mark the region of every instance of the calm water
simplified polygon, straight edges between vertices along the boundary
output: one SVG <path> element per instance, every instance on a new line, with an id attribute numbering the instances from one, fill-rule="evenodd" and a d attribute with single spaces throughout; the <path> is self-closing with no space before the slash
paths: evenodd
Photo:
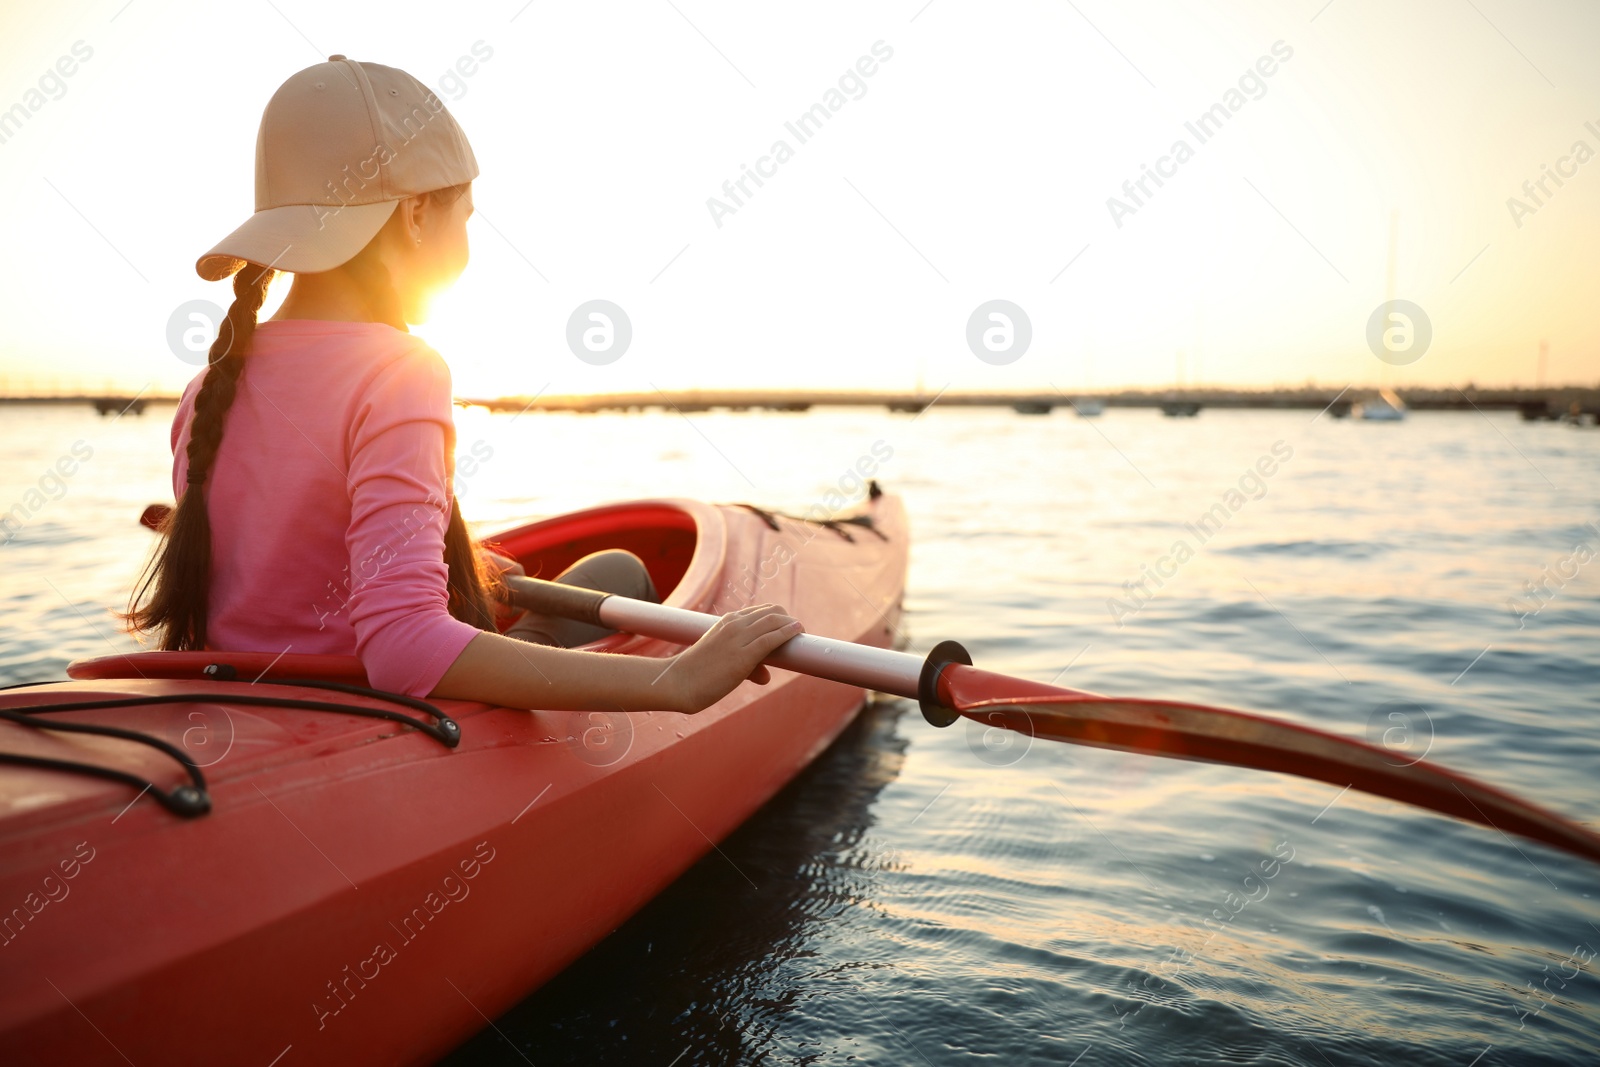
<path id="1" fill-rule="evenodd" d="M 1563 1064 L 1600 1061 L 1600 868 L 1486 830 L 1302 780 L 987 736 L 976 726 L 934 730 L 905 702 L 877 704 L 801 779 L 605 944 L 452 1056 L 449 1063 L 945 1063 Z M 468 516 L 491 525 L 619 497 L 672 494 L 803 509 L 823 497 L 877 441 L 894 450 L 879 476 L 907 499 L 915 533 L 905 635 L 914 650 L 956 636 L 985 667 L 1082 688 L 1223 703 L 1385 741 L 1600 824 L 1600 563 L 1599 434 L 1493 415 L 1418 414 L 1401 425 L 1354 424 L 1303 413 L 1206 413 L 1194 421 L 1116 410 L 1095 421 L 934 408 L 917 419 L 874 412 L 609 416 L 461 416 L 462 446 L 482 438 L 495 454 L 461 489 Z M 0 683 L 58 676 L 68 660 L 128 647 L 108 620 L 151 542 L 133 520 L 144 503 L 167 498 L 167 408 L 109 423 L 84 409 L 1 408 L 0 507 L 20 500 L 77 441 L 94 454 L 62 483 L 47 478 L 20 534 L 0 548 Z M 1547 604 L 1519 620 L 1507 602 L 1540 580 Z M 1188 527 L 1221 500 L 1226 521 L 1204 541 Z M 1158 573 L 1143 604 L 1123 584 Z"/>

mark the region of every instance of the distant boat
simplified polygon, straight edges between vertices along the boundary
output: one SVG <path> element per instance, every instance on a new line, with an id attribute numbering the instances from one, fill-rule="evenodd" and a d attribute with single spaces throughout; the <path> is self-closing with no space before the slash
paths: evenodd
<path id="1" fill-rule="evenodd" d="M 1201 410 L 1202 406 L 1199 402 L 1182 400 L 1167 400 L 1160 405 L 1163 415 L 1169 417 L 1196 417 Z"/>
<path id="2" fill-rule="evenodd" d="M 138 397 L 131 399 L 116 397 L 101 397 L 90 400 L 92 404 L 100 416 L 115 414 L 120 415 L 131 411 L 135 415 L 141 415 L 145 408 L 146 400 Z"/>
<path id="3" fill-rule="evenodd" d="M 1047 401 L 1024 400 L 1012 403 L 1013 411 L 1021 415 L 1049 415 L 1053 409 L 1053 404 Z"/>
<path id="4" fill-rule="evenodd" d="M 1352 405 L 1351 414 L 1357 418 L 1370 421 L 1400 421 L 1406 417 L 1407 408 L 1404 402 L 1392 391 L 1386 388 L 1381 390 L 1377 395 L 1358 402 Z"/>
<path id="5" fill-rule="evenodd" d="M 1549 400 L 1522 401 L 1518 406 L 1520 416 L 1523 421 L 1555 421 L 1563 417 L 1555 404 Z"/>
<path id="6" fill-rule="evenodd" d="M 1080 397 L 1070 401 L 1071 406 L 1079 417 L 1089 418 L 1101 415 L 1104 409 L 1103 401 L 1097 398 L 1087 397 Z"/>

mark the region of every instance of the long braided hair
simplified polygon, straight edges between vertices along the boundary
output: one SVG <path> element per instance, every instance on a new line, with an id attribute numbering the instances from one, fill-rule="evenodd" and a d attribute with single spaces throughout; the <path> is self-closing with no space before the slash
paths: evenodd
<path id="1" fill-rule="evenodd" d="M 161 526 L 162 541 L 136 585 L 128 611 L 121 616 L 131 632 L 156 634 L 161 650 L 199 650 L 205 648 L 212 554 L 212 538 L 206 498 L 206 483 L 217 456 L 227 413 L 237 393 L 260 310 L 275 271 L 249 262 L 233 278 L 234 299 L 208 353 L 208 368 L 195 400 L 187 452 L 187 486 Z M 494 630 L 494 582 L 489 576 L 453 496 L 444 541 L 444 558 L 448 571 L 448 606 L 452 616 L 484 630 Z M 407 328 L 401 304 L 374 240 L 343 267 L 365 294 L 371 316 L 404 332 Z M 465 192 L 465 185 L 428 194 L 446 206 Z"/>

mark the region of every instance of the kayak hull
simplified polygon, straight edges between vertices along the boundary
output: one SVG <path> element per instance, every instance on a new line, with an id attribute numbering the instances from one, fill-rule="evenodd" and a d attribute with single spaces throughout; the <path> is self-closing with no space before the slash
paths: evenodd
<path id="1" fill-rule="evenodd" d="M 75 680 L 0 694 L 0 708 L 107 697 L 208 693 L 214 702 L 57 714 L 149 731 L 184 747 L 207 771 L 212 812 L 184 820 L 121 784 L 31 768 L 0 768 L 0 907 L 19 906 L 25 917 L 0 918 L 0 1047 L 28 1062 L 87 1064 L 103 1062 L 420 1063 L 435 1059 L 559 971 L 634 913 L 773 795 L 832 741 L 864 702 L 862 690 L 777 670 L 769 686 L 744 685 L 703 714 L 526 712 L 451 701 L 434 702 L 462 728 L 455 749 L 409 727 L 328 713 L 229 704 L 250 693 L 330 699 L 326 691 L 246 681 L 247 656 L 235 682 L 198 681 L 195 662 L 159 652 L 74 666 Z M 671 604 L 716 612 L 763 600 L 787 604 L 815 633 L 886 646 L 897 624 L 908 540 L 899 502 L 882 496 L 871 504 L 872 526 L 840 529 L 674 500 L 615 506 L 513 530 L 495 540 L 534 572 L 553 573 L 590 549 L 615 546 L 641 552 Z M 3 724 L 5 750 L 48 749 L 127 768 L 166 787 L 182 780 L 171 760 L 123 743 Z M 620 634 L 598 645 L 624 654 L 666 656 L 677 646 Z M 309 661 L 290 665 L 348 681 L 354 664 Z M 382 701 L 340 695 L 340 701 L 381 708 Z"/>

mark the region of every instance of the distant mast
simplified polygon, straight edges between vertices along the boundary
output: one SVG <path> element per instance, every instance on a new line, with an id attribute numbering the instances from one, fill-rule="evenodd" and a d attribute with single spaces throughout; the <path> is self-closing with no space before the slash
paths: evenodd
<path id="1" fill-rule="evenodd" d="M 1398 254 L 1399 212 L 1396 208 L 1390 212 L 1385 297 L 1386 314 L 1393 306 L 1396 296 L 1396 283 Z M 1386 389 L 1390 386 L 1392 373 L 1386 361 L 1381 372 L 1381 387 Z"/>
<path id="2" fill-rule="evenodd" d="M 1399 224 L 1399 210 L 1392 210 L 1390 218 L 1388 248 L 1386 290 L 1386 302 L 1392 303 L 1395 298 Z"/>
<path id="3" fill-rule="evenodd" d="M 1352 404 L 1351 413 L 1357 419 L 1370 421 L 1393 422 L 1404 420 L 1407 412 L 1406 405 L 1391 388 L 1393 372 L 1387 361 L 1383 361 L 1383 368 L 1380 372 L 1380 384 L 1377 395 Z M 1384 309 L 1385 322 L 1393 311 L 1396 289 L 1398 250 L 1399 210 L 1392 210 L 1390 217 Z"/>

